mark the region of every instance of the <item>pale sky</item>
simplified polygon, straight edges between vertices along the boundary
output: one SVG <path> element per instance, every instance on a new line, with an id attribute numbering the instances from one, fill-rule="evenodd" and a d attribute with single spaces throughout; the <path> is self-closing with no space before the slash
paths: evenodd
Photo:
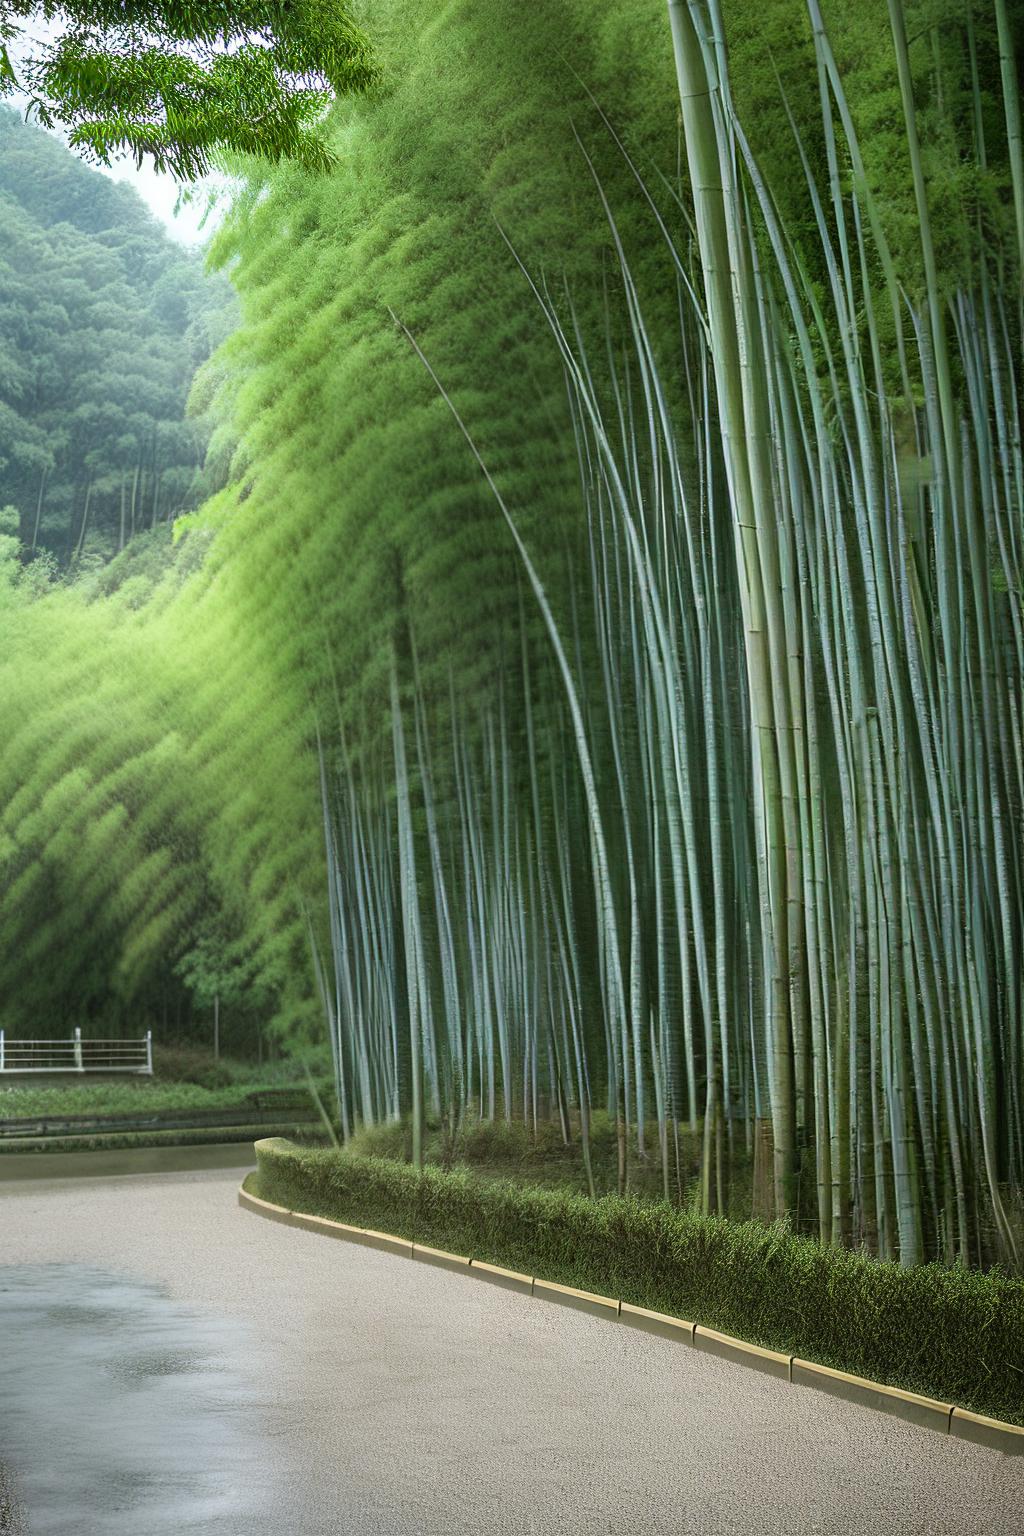
<path id="1" fill-rule="evenodd" d="M 133 187 L 144 199 L 152 211 L 164 224 L 172 236 L 186 245 L 193 245 L 208 239 L 216 224 L 218 214 L 215 209 L 201 232 L 198 227 L 205 205 L 207 191 L 214 186 L 216 178 L 210 177 L 196 184 L 197 201 L 184 206 L 174 215 L 180 186 L 170 175 L 157 173 L 147 164 L 137 171 L 133 161 L 127 160 L 109 169 L 98 167 L 104 173 Z"/>
<path id="2" fill-rule="evenodd" d="M 205 193 L 222 182 L 220 178 L 210 177 L 196 184 L 197 200 L 174 215 L 180 187 L 170 175 L 156 173 L 148 163 L 138 171 L 130 158 L 110 167 L 92 167 L 117 180 L 133 186 L 171 235 L 183 244 L 194 245 L 209 238 L 217 222 L 218 212 L 212 213 L 203 231 L 198 228 L 206 200 Z M 28 49 L 30 45 L 43 43 L 57 32 L 57 23 L 34 18 L 23 26 L 21 38 L 10 49 L 15 68 L 20 54 Z M 26 98 L 16 92 L 5 99 L 24 114 Z"/>

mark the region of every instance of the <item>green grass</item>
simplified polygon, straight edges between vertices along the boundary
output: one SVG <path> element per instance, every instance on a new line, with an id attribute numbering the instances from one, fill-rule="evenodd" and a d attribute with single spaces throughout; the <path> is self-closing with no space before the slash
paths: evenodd
<path id="1" fill-rule="evenodd" d="M 241 1107 L 252 1093 L 289 1089 L 306 1093 L 306 1078 L 295 1061 L 268 1063 L 261 1067 L 193 1049 L 154 1046 L 154 1076 L 65 1075 L 53 1078 L 31 1077 L 0 1079 L 0 1120 L 63 1115 L 126 1115 L 218 1111 Z M 333 1103 L 333 1085 L 318 1072 L 314 1080 L 326 1104 Z"/>
<path id="2" fill-rule="evenodd" d="M 396 1160 L 325 1149 L 307 1149 L 279 1140 L 259 1144 L 255 1192 L 273 1203 L 394 1234 L 679 1316 L 756 1343 L 1017 1423 L 1024 1423 L 1024 1282 L 1001 1275 L 932 1264 L 908 1269 L 816 1243 L 777 1226 L 704 1217 L 654 1201 L 608 1195 L 594 1201 L 571 1191 L 429 1167 L 421 1173 Z"/>
<path id="3" fill-rule="evenodd" d="M 268 1085 L 257 1080 L 239 1083 L 230 1087 L 210 1089 L 191 1083 L 167 1083 L 147 1078 L 129 1080 L 97 1079 L 89 1081 L 0 1088 L 0 1119 L 13 1119 L 47 1115 L 124 1115 L 231 1109 L 242 1105 L 251 1093 L 267 1090 Z M 296 1082 L 296 1091 L 305 1086 Z"/>

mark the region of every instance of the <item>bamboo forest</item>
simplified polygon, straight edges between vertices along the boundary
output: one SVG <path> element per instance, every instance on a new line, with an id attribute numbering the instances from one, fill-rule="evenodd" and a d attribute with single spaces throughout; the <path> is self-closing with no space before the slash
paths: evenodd
<path id="1" fill-rule="evenodd" d="M 215 995 L 238 1051 L 323 1061 L 325 1112 L 339 1141 L 393 1147 L 414 1170 L 481 1133 L 570 1149 L 582 1197 L 631 1196 L 712 1217 L 781 1226 L 821 1245 L 899 1264 L 1024 1271 L 1024 171 L 1021 0 L 445 0 L 370 0 L 352 7 L 374 61 L 322 110 L 316 163 L 232 144 L 212 156 L 221 185 L 202 250 L 176 242 L 126 187 L 16 103 L 0 107 L 0 1024 L 9 1035 L 199 1036 Z"/>

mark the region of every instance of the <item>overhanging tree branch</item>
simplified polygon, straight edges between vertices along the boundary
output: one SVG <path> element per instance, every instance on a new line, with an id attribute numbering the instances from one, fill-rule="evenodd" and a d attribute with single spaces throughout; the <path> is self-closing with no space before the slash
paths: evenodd
<path id="1" fill-rule="evenodd" d="M 335 95 L 367 89 L 378 76 L 370 47 L 343 0 L 73 0 L 69 5 L 43 0 L 0 0 L 0 97 L 22 93 L 45 127 L 67 129 L 71 145 L 102 165 L 127 154 L 187 181 L 208 172 L 214 152 L 223 149 L 276 161 L 288 158 L 317 173 L 328 169 L 335 158 L 317 126 Z M 25 23 L 43 21 L 53 35 L 41 42 L 29 38 Z"/>

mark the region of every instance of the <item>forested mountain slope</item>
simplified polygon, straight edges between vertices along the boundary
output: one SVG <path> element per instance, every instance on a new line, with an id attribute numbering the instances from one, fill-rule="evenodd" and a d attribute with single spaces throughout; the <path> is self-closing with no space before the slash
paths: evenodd
<path id="1" fill-rule="evenodd" d="M 206 434 L 199 422 L 185 420 L 185 404 L 194 371 L 235 322 L 230 285 L 205 275 L 200 255 L 184 251 L 161 228 L 135 192 L 90 170 L 51 136 L 5 107 L 0 110 L 0 430 L 0 500 L 18 507 L 22 540 L 29 552 L 46 550 L 61 564 L 94 565 L 121 550 L 137 530 L 150 529 L 197 504 Z"/>
<path id="2" fill-rule="evenodd" d="M 230 948 L 239 926 L 225 918 L 204 865 L 203 838 L 211 808 L 197 802 L 188 721 L 189 664 L 181 634 L 159 626 L 160 606 L 201 564 L 205 540 L 173 550 L 172 519 L 194 507 L 216 482 L 215 457 L 206 457 L 211 424 L 186 406 L 195 371 L 237 322 L 235 297 L 227 279 L 206 273 L 201 254 L 184 250 L 166 234 L 134 191 L 86 167 L 55 138 L 0 108 L 0 502 L 2 513 L 0 741 L 0 907 L 4 911 L 3 1022 L 24 1034 L 102 1021 L 103 1029 L 139 1028 L 154 1020 L 187 1025 L 191 999 L 175 969 L 204 934 L 218 934 L 223 957 L 217 982 L 226 997 L 248 990 L 249 968 Z"/>

